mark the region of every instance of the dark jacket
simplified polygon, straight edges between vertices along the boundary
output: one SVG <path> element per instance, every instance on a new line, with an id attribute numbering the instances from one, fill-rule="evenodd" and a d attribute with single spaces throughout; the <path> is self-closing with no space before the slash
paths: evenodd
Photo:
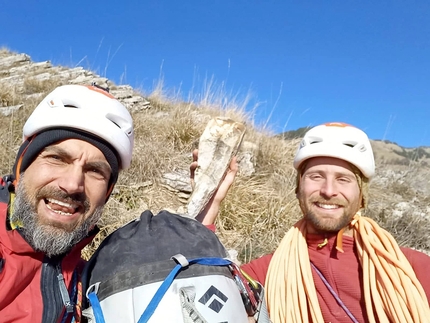
<path id="1" fill-rule="evenodd" d="M 54 259 L 46 257 L 43 253 L 34 251 L 30 245 L 23 239 L 18 229 L 14 230 L 10 229 L 7 217 L 8 201 L 5 201 L 7 187 L 2 179 L 0 179 L 1 188 L 0 197 L 0 322 L 4 323 L 9 322 L 19 323 L 40 322 L 46 323 L 65 322 L 70 322 L 77 309 L 78 282 L 80 278 L 80 272 L 83 267 L 84 262 L 81 258 L 81 251 L 94 237 L 98 229 L 94 230 L 88 237 L 75 246 L 68 254 Z M 65 312 L 67 304 L 70 313 Z M 67 302 L 68 297 L 71 302 Z"/>

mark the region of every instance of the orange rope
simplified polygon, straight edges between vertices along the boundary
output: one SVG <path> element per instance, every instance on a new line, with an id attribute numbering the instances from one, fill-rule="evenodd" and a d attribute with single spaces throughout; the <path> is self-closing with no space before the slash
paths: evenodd
<path id="1" fill-rule="evenodd" d="M 357 214 L 354 223 L 354 235 L 361 264 L 365 262 L 374 268 L 370 271 L 376 273 L 373 275 L 369 275 L 369 270 L 363 270 L 363 282 L 364 286 L 368 285 L 370 293 L 367 294 L 366 307 L 367 313 L 375 311 L 380 322 L 430 322 L 430 311 L 426 295 L 410 264 L 391 235 L 371 219 L 363 217 Z M 380 297 L 373 297 L 376 295 Z"/>
<path id="2" fill-rule="evenodd" d="M 409 262 L 400 249 L 394 238 L 374 221 L 369 218 L 361 216 L 358 211 L 350 225 L 353 229 L 353 234 L 363 272 L 363 289 L 368 319 L 372 323 L 380 322 L 382 323 L 399 322 L 403 323 L 430 322 L 430 309 L 426 295 Z M 312 274 L 306 240 L 306 223 L 303 219 L 298 222 L 288 231 L 275 252 L 269 266 L 266 282 L 266 299 L 271 320 L 275 323 L 292 322 L 309 322 L 309 314 L 313 323 L 324 323 L 316 292 Z"/>
<path id="3" fill-rule="evenodd" d="M 273 323 L 289 322 L 296 323 L 309 322 L 309 314 L 312 322 L 324 322 L 319 306 L 315 287 L 313 281 L 306 241 L 306 222 L 302 219 L 288 231 L 275 252 L 269 266 L 266 282 L 266 299 L 271 319 Z"/>
<path id="4" fill-rule="evenodd" d="M 75 316 L 75 323 L 79 323 L 81 322 L 82 304 L 82 298 L 83 294 L 82 289 L 82 284 L 80 274 L 79 277 L 77 289 L 77 295 Z"/>

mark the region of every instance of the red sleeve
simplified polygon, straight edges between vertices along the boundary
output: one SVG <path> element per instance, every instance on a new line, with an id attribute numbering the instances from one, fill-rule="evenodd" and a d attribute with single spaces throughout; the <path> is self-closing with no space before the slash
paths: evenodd
<path id="1" fill-rule="evenodd" d="M 428 278 L 429 274 L 430 262 L 430 257 L 423 253 L 412 249 L 406 248 L 401 248 L 402 252 L 403 252 L 410 263 L 412 267 L 426 294 L 428 300 L 430 305 L 430 281 Z"/>
<path id="2" fill-rule="evenodd" d="M 216 229 L 216 228 L 215 224 L 208 224 L 210 225 L 206 225 L 204 226 L 210 230 L 215 233 Z"/>
<path id="3" fill-rule="evenodd" d="M 268 254 L 270 255 L 266 255 L 254 260 L 247 264 L 241 266 L 241 269 L 245 271 L 248 274 L 254 279 L 261 283 L 264 287 L 267 273 L 270 262 L 272 258 L 273 254 Z"/>

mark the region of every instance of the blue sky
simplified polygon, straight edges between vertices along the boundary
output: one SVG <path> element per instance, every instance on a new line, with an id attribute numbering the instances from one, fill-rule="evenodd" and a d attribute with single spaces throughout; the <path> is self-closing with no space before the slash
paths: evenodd
<path id="1" fill-rule="evenodd" d="M 46 1 L 0 0 L 0 44 L 18 52 L 26 52 L 35 61 L 49 60 L 54 64 L 89 68 L 119 84 L 129 84 L 149 92 L 162 75 L 166 91 L 180 91 L 185 98 L 202 95 L 205 81 L 211 80 L 230 97 L 251 95 L 249 109 L 259 106 L 254 112 L 255 124 L 267 124 L 275 133 L 330 121 L 342 121 L 360 127 L 373 139 L 386 139 L 407 147 L 430 146 L 430 1 L 339 1 L 318 0 L 308 1 L 235 0 L 131 1 L 80 1 Z"/>

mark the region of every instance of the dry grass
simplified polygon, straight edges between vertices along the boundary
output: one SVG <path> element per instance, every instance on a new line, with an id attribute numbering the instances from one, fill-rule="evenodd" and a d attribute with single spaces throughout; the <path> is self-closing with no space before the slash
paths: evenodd
<path id="1" fill-rule="evenodd" d="M 11 106 L 15 105 L 14 99 L 16 96 L 14 92 L 14 88 L 10 86 L 2 86 L 0 90 L 0 107 L 4 107 Z"/>
<path id="2" fill-rule="evenodd" d="M 0 49 L 0 58 L 6 57 L 10 55 L 12 53 L 16 53 L 12 51 L 8 48 L 4 46 L 1 46 Z"/>
<path id="3" fill-rule="evenodd" d="M 24 108 L 13 112 L 12 114 L 6 117 L 0 114 L 0 122 L 2 126 L 3 131 L 0 132 L 0 169 L 3 174 L 8 174 L 11 172 L 15 157 L 22 139 L 22 129 L 24 124 L 24 120 L 29 116 L 28 109 Z M 11 99 L 15 102 L 22 102 L 18 97 L 14 95 Z"/>
<path id="4" fill-rule="evenodd" d="M 274 251 L 287 230 L 298 218 L 300 214 L 294 197 L 294 193 L 293 189 L 286 186 L 281 189 L 277 189 L 268 181 L 264 178 L 239 178 L 229 193 L 229 195 L 224 204 L 217 224 L 219 236 L 226 246 L 236 249 L 239 253 L 239 258 L 243 261 L 247 261 L 260 256 L 266 253 Z"/>
<path id="5" fill-rule="evenodd" d="M 260 131 L 253 127 L 242 107 L 233 100 L 230 106 L 226 104 L 220 108 L 206 96 L 202 102 L 187 103 L 165 97 L 158 89 L 148 96 L 152 106 L 151 110 L 138 112 L 133 115 L 135 123 L 136 137 L 132 167 L 121 175 L 115 191 L 106 209 L 104 217 L 101 222 L 102 237 L 119 226 L 138 216 L 140 212 L 147 208 L 155 212 L 165 209 L 177 210 L 183 204 L 176 195 L 160 185 L 159 180 L 163 173 L 180 170 L 188 172 L 192 150 L 197 147 L 199 137 L 210 118 L 217 115 L 229 116 L 248 125 L 245 140 L 255 143 L 258 148 L 255 156 L 256 174 L 250 177 L 239 177 L 224 201 L 217 225 L 219 237 L 227 247 L 237 249 L 243 262 L 274 250 L 290 225 L 294 223 L 300 216 L 294 195 L 295 174 L 292 167 L 292 157 L 296 148 L 296 142 L 290 143 Z M 98 244 L 100 238 L 85 251 L 89 254 Z"/>
<path id="6" fill-rule="evenodd" d="M 44 80 L 40 80 L 34 77 L 28 77 L 24 79 L 23 84 L 23 94 L 29 94 L 27 95 L 38 93 L 48 93 L 57 87 L 57 86 L 62 85 L 60 80 L 54 77 Z"/>
<path id="7" fill-rule="evenodd" d="M 430 227 L 430 222 L 428 218 L 422 215 L 411 213 L 406 213 L 401 216 L 393 216 L 390 209 L 382 209 L 379 213 L 373 212 L 369 212 L 369 216 L 377 221 L 380 225 L 394 236 L 400 246 L 406 246 L 428 253 L 430 252 L 430 239 L 429 235 Z"/>
<path id="8" fill-rule="evenodd" d="M 162 174 L 178 170 L 188 172 L 192 151 L 197 145 L 199 137 L 210 118 L 216 115 L 223 115 L 248 124 L 245 140 L 255 145 L 254 158 L 256 173 L 249 177 L 238 177 L 222 207 L 217 225 L 219 237 L 226 246 L 238 250 L 240 261 L 247 261 L 274 250 L 290 226 L 301 217 L 294 193 L 295 181 L 295 172 L 292 166 L 292 161 L 297 145 L 297 140 L 285 141 L 253 126 L 252 117 L 245 112 L 248 98 L 239 103 L 235 97 L 229 98 L 221 91 L 215 91 L 211 86 L 198 100 L 182 101 L 175 95 L 168 97 L 160 84 L 147 97 L 151 103 L 151 109 L 132 113 L 135 124 L 135 147 L 132 166 L 121 174 L 117 185 L 106 207 L 104 215 L 100 223 L 101 232 L 90 246 L 84 250 L 84 257 L 89 257 L 104 237 L 118 227 L 139 216 L 140 212 L 149 209 L 155 213 L 162 209 L 177 210 L 183 204 L 176 195 L 161 185 L 160 180 Z M 11 89 L 1 88 L 0 97 L 4 105 L 24 104 L 24 108 L 7 117 L 0 116 L 4 131 L 0 135 L 0 167 L 4 175 L 10 173 L 21 138 L 21 130 L 25 120 L 44 95 L 58 85 L 57 81 L 44 82 L 28 77 L 21 92 Z M 410 186 L 395 182 L 381 187 L 371 188 L 372 199 L 370 215 L 378 220 L 404 245 L 422 249 L 430 249 L 430 245 L 427 232 L 430 228 L 429 221 L 424 217 L 419 217 L 407 214 L 401 219 L 391 216 L 392 204 L 389 202 L 394 195 L 397 199 L 410 198 L 412 193 Z M 40 97 L 31 94 L 39 93 Z"/>

